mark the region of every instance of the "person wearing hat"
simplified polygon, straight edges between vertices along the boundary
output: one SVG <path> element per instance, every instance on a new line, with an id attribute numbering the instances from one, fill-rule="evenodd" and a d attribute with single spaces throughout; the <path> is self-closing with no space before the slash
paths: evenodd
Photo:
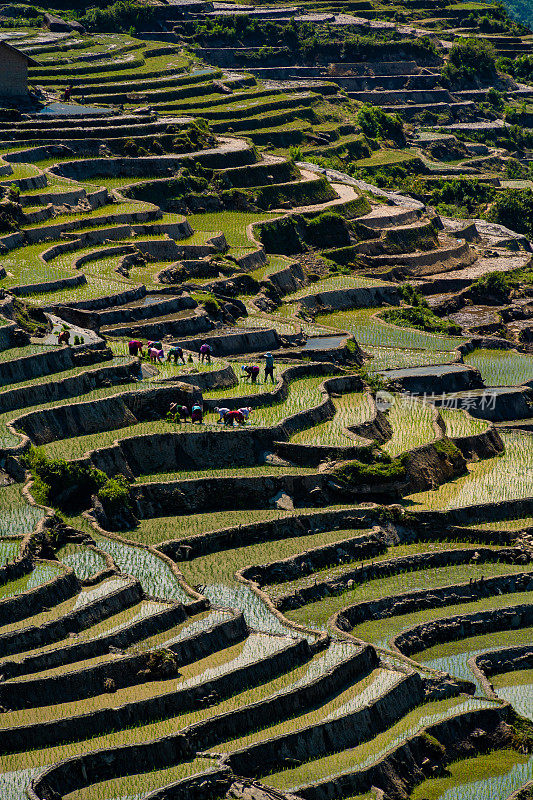
<path id="1" fill-rule="evenodd" d="M 265 360 L 265 384 L 269 376 L 273 384 L 274 382 L 274 358 L 271 352 L 267 352 L 264 356 Z"/>

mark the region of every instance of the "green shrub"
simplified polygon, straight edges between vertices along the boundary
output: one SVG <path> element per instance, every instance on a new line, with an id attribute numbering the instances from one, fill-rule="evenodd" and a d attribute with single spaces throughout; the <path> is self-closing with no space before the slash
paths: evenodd
<path id="1" fill-rule="evenodd" d="M 299 232 L 296 221 L 293 217 L 286 217 L 268 222 L 262 223 L 259 228 L 259 232 L 260 240 L 268 253 L 290 255 L 304 251 L 304 244 Z"/>
<path id="2" fill-rule="evenodd" d="M 533 55 L 525 54 L 512 59 L 510 58 L 499 58 L 497 62 L 498 69 L 516 78 L 529 82 L 533 77 Z"/>
<path id="3" fill-rule="evenodd" d="M 347 225 L 341 216 L 331 211 L 323 213 L 316 217 L 307 220 L 303 220 L 305 240 L 312 246 L 321 249 L 336 247 L 350 246 L 350 238 Z"/>
<path id="4" fill-rule="evenodd" d="M 390 138 L 397 142 L 405 143 L 405 139 L 403 129 L 403 124 L 397 115 L 391 115 L 384 112 L 381 108 L 364 103 L 357 113 L 357 121 L 365 136 L 372 138 Z"/>
<path id="5" fill-rule="evenodd" d="M 427 307 L 423 306 L 414 306 L 416 307 L 386 310 L 381 315 L 383 319 L 393 324 L 404 327 L 411 327 L 425 331 L 454 335 L 462 333 L 459 325 L 447 319 L 443 319 L 435 315 L 433 311 Z"/>
<path id="6" fill-rule="evenodd" d="M 508 189 L 498 194 L 494 203 L 487 217 L 493 221 L 499 223 L 527 236 L 533 236 L 533 190 L 529 188 L 525 189 Z"/>
<path id="7" fill-rule="evenodd" d="M 488 103 L 496 109 L 501 110 L 504 104 L 503 100 L 503 96 L 495 87 L 491 86 L 487 93 L 487 99 Z"/>
<path id="8" fill-rule="evenodd" d="M 98 492 L 98 497 L 106 512 L 112 514 L 130 507 L 130 498 L 129 485 L 126 479 L 123 475 L 118 475 L 113 478 L 108 478 Z"/>
<path id="9" fill-rule="evenodd" d="M 79 500 L 88 498 L 104 486 L 107 476 L 101 471 L 76 461 L 70 462 L 63 459 L 50 459 L 42 448 L 32 447 L 22 460 L 25 465 L 30 469 L 35 479 L 41 499 L 46 502 L 56 500 L 68 494 L 68 503 L 76 505 Z"/>
<path id="10" fill-rule="evenodd" d="M 404 302 L 412 306 L 428 307 L 426 299 L 409 283 L 403 283 L 400 288 L 400 293 Z"/>
<path id="11" fill-rule="evenodd" d="M 484 40 L 472 37 L 466 38 L 461 37 L 455 40 L 450 51 L 449 59 L 442 72 L 443 79 L 449 84 L 471 84 L 483 80 L 488 80 L 496 77 L 496 55 L 493 46 Z"/>
<path id="12" fill-rule="evenodd" d="M 478 296 L 481 298 L 487 295 L 491 295 L 497 298 L 504 303 L 509 299 L 510 285 L 509 278 L 506 273 L 498 272 L 491 272 L 481 277 L 474 282 L 470 288 L 470 294 L 474 297 Z"/>
<path id="13" fill-rule="evenodd" d="M 70 509 L 85 509 L 89 507 L 92 494 L 97 494 L 106 512 L 112 514 L 120 510 L 131 507 L 128 483 L 125 477 L 121 475 L 110 478 L 102 471 L 84 463 L 62 459 L 50 459 L 42 448 L 31 447 L 21 460 L 26 467 L 31 470 L 35 482 L 33 491 L 36 499 L 44 503 L 52 503 L 59 507 Z"/>
<path id="14" fill-rule="evenodd" d="M 9 190 L 4 189 L 5 196 L 0 202 L 0 233 L 14 231 L 19 229 L 21 224 L 24 220 L 24 216 L 21 205 L 16 201 L 19 197 L 13 198 Z"/>
<path id="15" fill-rule="evenodd" d="M 28 301 L 14 296 L 13 301 L 13 306 L 15 314 L 15 320 L 21 328 L 33 335 L 40 333 L 44 334 L 48 327 L 48 321 L 42 310 L 38 307 L 32 306 Z"/>
<path id="16" fill-rule="evenodd" d="M 458 459 L 461 460 L 462 456 L 461 452 L 457 446 L 449 439 L 442 439 L 435 442 L 433 446 L 436 451 L 441 455 L 454 461 Z"/>
<path id="17" fill-rule="evenodd" d="M 300 161 L 304 160 L 302 150 L 300 145 L 292 146 L 289 147 L 289 154 L 290 158 L 294 161 Z"/>
<path id="18" fill-rule="evenodd" d="M 191 293 L 191 297 L 200 305 L 203 305 L 208 313 L 216 315 L 221 312 L 221 306 L 215 295 L 210 292 L 199 291 Z"/>
<path id="19" fill-rule="evenodd" d="M 90 31 L 130 33 L 145 29 L 155 18 L 155 8 L 133 0 L 121 0 L 105 8 L 88 8 L 85 14 L 80 20 L 84 26 Z"/>
<path id="20" fill-rule="evenodd" d="M 380 460 L 369 463 L 365 463 L 360 460 L 355 460 L 348 462 L 333 470 L 333 475 L 345 483 L 351 486 L 372 483 L 389 483 L 399 481 L 405 478 L 405 457 L 401 457 L 392 459 L 386 454 L 379 450 Z"/>
<path id="21" fill-rule="evenodd" d="M 495 197 L 496 191 L 492 185 L 483 183 L 476 179 L 470 179 L 462 180 L 455 178 L 450 180 L 446 180 L 433 188 L 430 197 L 430 203 L 439 209 L 443 205 L 451 205 L 466 209 L 467 214 L 475 214 Z"/>
<path id="22" fill-rule="evenodd" d="M 521 164 L 518 160 L 514 158 L 510 158 L 507 163 L 505 173 L 506 171 L 506 176 L 512 179 L 525 179 L 529 177 L 529 172 L 527 168 Z"/>

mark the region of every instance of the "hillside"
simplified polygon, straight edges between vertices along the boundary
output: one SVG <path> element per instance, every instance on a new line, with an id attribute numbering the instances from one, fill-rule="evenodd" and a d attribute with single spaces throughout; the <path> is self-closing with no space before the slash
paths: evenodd
<path id="1" fill-rule="evenodd" d="M 0 81 L 0 148 L 0 799 L 13 800 L 531 800 L 533 793 L 533 34 L 526 9 L 458 0 L 305 0 L 294 6 L 188 0 L 87 6 L 56 0 L 53 7 L 0 4 Z"/>

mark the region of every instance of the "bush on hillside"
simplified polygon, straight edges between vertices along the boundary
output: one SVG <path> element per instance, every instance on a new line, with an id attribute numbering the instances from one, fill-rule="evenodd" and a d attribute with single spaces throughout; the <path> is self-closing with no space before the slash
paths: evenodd
<path id="1" fill-rule="evenodd" d="M 450 84 L 474 84 L 492 79 L 496 76 L 496 55 L 493 46 L 489 43 L 480 39 L 471 37 L 457 39 L 453 44 L 450 52 L 449 59 L 442 72 L 443 78 Z"/>
<path id="2" fill-rule="evenodd" d="M 131 29 L 135 32 L 146 28 L 155 19 L 155 9 L 151 6 L 145 5 L 134 0 L 120 0 L 114 4 L 104 8 L 89 8 L 80 21 L 88 31 L 99 32 L 128 33 Z"/>
<path id="3" fill-rule="evenodd" d="M 82 462 L 49 458 L 42 448 L 31 447 L 22 460 L 25 466 L 31 470 L 34 480 L 33 493 L 38 500 L 44 503 L 50 503 L 63 508 L 88 508 L 93 494 L 97 495 L 106 513 L 112 514 L 130 508 L 129 486 L 125 477 L 120 474 L 111 479 L 102 471 Z"/>
<path id="4" fill-rule="evenodd" d="M 445 180 L 441 185 L 433 188 L 430 199 L 430 203 L 437 208 L 443 204 L 456 206 L 461 208 L 465 208 L 469 214 L 473 214 L 493 199 L 496 192 L 493 186 L 483 183 L 476 179 L 461 180 L 459 179 Z"/>
<path id="5" fill-rule="evenodd" d="M 508 189 L 498 194 L 492 206 L 488 215 L 490 220 L 501 224 L 527 236 L 533 236 L 533 190 L 529 188 L 525 189 Z"/>
<path id="6" fill-rule="evenodd" d="M 447 319 L 443 319 L 435 315 L 431 309 L 423 306 L 415 306 L 417 307 L 395 309 L 382 312 L 381 316 L 385 320 L 393 324 L 403 327 L 411 327 L 429 332 L 440 333 L 455 335 L 461 333 L 461 329 L 459 325 Z"/>
<path id="7" fill-rule="evenodd" d="M 304 236 L 307 243 L 319 249 L 346 246 L 350 245 L 350 238 L 346 222 L 337 214 L 333 212 L 324 212 L 318 216 L 308 220 L 304 220 L 305 230 Z"/>
<path id="8" fill-rule="evenodd" d="M 398 143 L 404 143 L 405 141 L 402 122 L 397 116 L 385 113 L 381 108 L 364 103 L 357 113 L 357 121 L 363 132 L 367 137 L 374 139 L 378 138 L 387 139 L 392 139 Z"/>
<path id="9" fill-rule="evenodd" d="M 510 285 L 508 277 L 505 273 L 499 272 L 491 272 L 481 277 L 474 282 L 470 288 L 470 293 L 473 298 L 479 297 L 481 299 L 491 296 L 496 298 L 500 301 L 504 303 L 509 299 Z"/>
<path id="10" fill-rule="evenodd" d="M 263 223 L 259 229 L 260 240 L 268 253 L 290 255 L 304 251 L 304 245 L 295 221 L 293 217 L 287 217 Z"/>
<path id="11" fill-rule="evenodd" d="M 512 58 L 499 58 L 497 61 L 497 67 L 502 71 L 514 77 L 527 82 L 531 81 L 533 78 L 533 55 L 527 54 Z"/>
<path id="12" fill-rule="evenodd" d="M 363 484 L 377 484 L 390 483 L 403 480 L 405 477 L 405 459 L 402 457 L 392 459 L 385 453 L 381 451 L 377 454 L 379 459 L 371 463 L 365 463 L 359 460 L 354 460 L 346 463 L 337 468 L 333 471 L 333 475 L 338 479 L 350 486 L 356 487 Z"/>

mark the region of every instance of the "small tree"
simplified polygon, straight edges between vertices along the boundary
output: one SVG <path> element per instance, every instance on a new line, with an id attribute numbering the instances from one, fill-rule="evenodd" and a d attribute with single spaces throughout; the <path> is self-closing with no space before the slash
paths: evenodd
<path id="1" fill-rule="evenodd" d="M 449 59 L 442 73 L 445 80 L 449 83 L 473 83 L 494 78 L 496 74 L 496 55 L 493 46 L 484 40 L 470 37 L 466 38 L 461 37 L 454 42 L 450 52 Z"/>
<path id="2" fill-rule="evenodd" d="M 520 233 L 526 234 L 528 236 L 533 236 L 533 190 L 529 189 L 509 189 L 499 193 L 490 211 L 489 216 L 491 220 L 504 225 Z"/>

